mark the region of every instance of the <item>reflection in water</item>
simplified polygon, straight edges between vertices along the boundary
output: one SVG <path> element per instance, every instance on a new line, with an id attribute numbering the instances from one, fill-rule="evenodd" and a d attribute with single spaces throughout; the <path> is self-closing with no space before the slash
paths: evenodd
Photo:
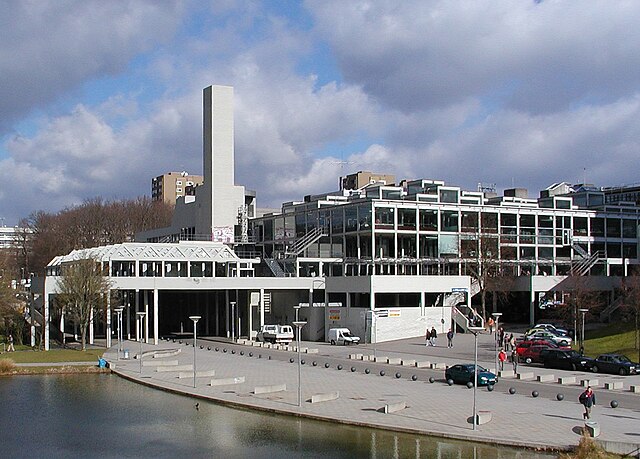
<path id="1" fill-rule="evenodd" d="M 150 389 L 111 375 L 55 375 L 0 378 L 0 442 L 3 457 L 46 457 L 50 458 L 99 457 L 245 458 L 249 457 L 326 458 L 480 458 L 550 458 L 555 456 L 516 449 L 495 447 L 330 423 L 230 408 L 200 401 L 197 411 L 193 399 Z"/>

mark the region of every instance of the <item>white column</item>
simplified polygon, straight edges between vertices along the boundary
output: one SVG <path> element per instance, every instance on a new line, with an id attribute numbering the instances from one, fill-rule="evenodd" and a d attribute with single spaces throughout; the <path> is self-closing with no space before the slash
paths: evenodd
<path id="1" fill-rule="evenodd" d="M 144 342 L 148 344 L 149 342 L 149 306 L 147 297 L 145 294 L 144 303 L 145 318 L 144 325 Z"/>
<path id="2" fill-rule="evenodd" d="M 94 344 L 94 311 L 92 307 L 90 311 L 89 324 L 89 344 Z"/>
<path id="3" fill-rule="evenodd" d="M 159 331 L 159 320 L 158 311 L 159 307 L 158 300 L 159 295 L 158 294 L 158 289 L 153 289 L 153 303 L 154 325 L 153 324 L 154 331 L 154 344 L 157 345 L 159 336 L 158 337 Z"/>
<path id="4" fill-rule="evenodd" d="M 49 337 L 49 325 L 48 321 L 49 315 L 49 296 L 45 288 L 43 303 L 43 312 L 44 312 L 43 316 L 44 338 L 43 336 L 44 344 L 44 348 L 47 352 L 50 348 Z"/>
<path id="5" fill-rule="evenodd" d="M 265 324 L 264 320 L 265 316 L 264 305 L 264 290 L 262 287 L 260 290 L 260 302 L 259 306 L 260 316 L 260 327 L 261 327 Z"/>
<path id="6" fill-rule="evenodd" d="M 106 309 L 106 348 L 110 348 L 112 344 L 111 329 L 111 295 L 109 290 L 107 294 Z"/>
<path id="7" fill-rule="evenodd" d="M 229 292 L 230 291 L 226 290 L 225 291 L 225 301 L 226 315 L 225 313 L 226 319 L 226 335 L 228 339 L 231 336 L 230 333 L 231 328 L 230 315 L 229 293 Z"/>

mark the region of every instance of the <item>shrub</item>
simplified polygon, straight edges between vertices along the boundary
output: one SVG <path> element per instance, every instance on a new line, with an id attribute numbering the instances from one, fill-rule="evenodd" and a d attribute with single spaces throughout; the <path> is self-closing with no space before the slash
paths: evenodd
<path id="1" fill-rule="evenodd" d="M 15 363 L 12 359 L 0 359 L 0 374 L 8 373 L 12 371 L 16 368 Z"/>

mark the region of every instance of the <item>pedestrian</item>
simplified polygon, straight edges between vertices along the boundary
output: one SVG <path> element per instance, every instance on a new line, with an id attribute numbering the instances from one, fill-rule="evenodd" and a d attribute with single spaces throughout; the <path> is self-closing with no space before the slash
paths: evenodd
<path id="1" fill-rule="evenodd" d="M 493 334 L 494 321 L 493 318 L 489 318 L 487 322 L 487 326 L 490 334 Z"/>
<path id="2" fill-rule="evenodd" d="M 511 333 L 509 339 L 509 340 L 512 350 L 515 350 L 516 348 L 516 339 L 513 333 Z"/>
<path id="3" fill-rule="evenodd" d="M 500 371 L 504 371 L 504 362 L 506 361 L 507 357 L 507 355 L 504 349 L 500 349 L 499 353 L 498 354 L 498 358 Z"/>
<path id="4" fill-rule="evenodd" d="M 425 339 L 426 341 L 425 346 L 429 346 L 432 345 L 431 342 L 431 333 L 428 327 L 426 330 Z"/>
<path id="5" fill-rule="evenodd" d="M 8 339 L 8 345 L 7 352 L 15 352 L 14 344 L 14 340 L 12 334 L 9 334 Z"/>
<path id="6" fill-rule="evenodd" d="M 432 327 L 430 334 L 431 341 L 431 345 L 434 346 L 436 346 L 437 333 L 435 327 Z"/>
<path id="7" fill-rule="evenodd" d="M 502 348 L 503 347 L 504 347 L 505 332 L 503 327 L 501 327 L 499 328 L 498 337 L 498 346 Z"/>
<path id="8" fill-rule="evenodd" d="M 453 342 L 454 334 L 452 329 L 448 329 L 450 330 L 447 332 L 448 348 L 453 348 Z"/>
<path id="9" fill-rule="evenodd" d="M 519 361 L 519 356 L 515 347 L 514 347 L 511 353 L 511 363 L 512 361 L 514 375 L 518 374 L 517 373 L 517 369 Z"/>
<path id="10" fill-rule="evenodd" d="M 587 386 L 586 390 L 579 396 L 579 401 L 584 407 L 583 419 L 590 419 L 591 409 L 596 404 L 596 400 L 595 395 L 591 387 L 592 386 Z"/>

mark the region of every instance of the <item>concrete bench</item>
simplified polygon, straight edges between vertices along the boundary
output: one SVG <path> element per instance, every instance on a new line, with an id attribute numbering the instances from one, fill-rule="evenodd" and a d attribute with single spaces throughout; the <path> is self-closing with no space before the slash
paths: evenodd
<path id="1" fill-rule="evenodd" d="M 189 371 L 193 371 L 193 365 L 176 365 L 172 366 L 162 366 L 156 367 L 156 372 L 172 372 Z"/>
<path id="2" fill-rule="evenodd" d="M 182 349 L 178 348 L 179 349 L 170 349 L 158 351 L 154 351 L 153 359 L 154 358 L 161 358 L 172 357 L 177 355 L 181 353 Z"/>
<path id="3" fill-rule="evenodd" d="M 339 398 L 339 392 L 329 392 L 331 393 L 326 393 L 316 394 L 312 395 L 311 400 L 310 398 L 310 403 L 316 403 L 328 401 L 335 400 Z"/>
<path id="4" fill-rule="evenodd" d="M 516 378 L 520 380 L 526 380 L 533 379 L 534 377 L 534 373 L 532 372 L 523 372 L 521 373 L 517 373 Z"/>
<path id="5" fill-rule="evenodd" d="M 476 424 L 479 425 L 485 424 L 491 421 L 492 417 L 492 412 L 490 411 L 478 411 L 476 414 Z M 473 424 L 473 416 L 472 416 L 467 419 L 468 423 Z"/>
<path id="6" fill-rule="evenodd" d="M 211 377 L 215 376 L 215 370 L 205 370 L 201 371 L 196 371 L 196 377 Z M 179 372 L 177 376 L 177 378 L 183 379 L 188 378 L 193 378 L 193 372 Z"/>
<path id="7" fill-rule="evenodd" d="M 401 361 L 401 365 L 404 366 L 415 366 L 416 362 L 416 360 L 412 359 L 404 359 Z"/>
<path id="8" fill-rule="evenodd" d="M 383 405 L 385 406 L 381 410 L 386 414 L 388 414 L 400 411 L 405 409 L 406 407 L 406 403 L 407 402 L 404 401 L 400 402 L 394 403 Z"/>
<path id="9" fill-rule="evenodd" d="M 640 393 L 640 386 L 636 385 L 631 385 L 629 389 L 632 393 Z"/>
<path id="10" fill-rule="evenodd" d="M 373 361 L 376 362 L 378 362 L 387 363 L 388 357 L 386 356 L 376 356 L 378 357 L 374 357 Z"/>
<path id="11" fill-rule="evenodd" d="M 499 371 L 498 373 L 498 377 L 504 379 L 514 378 L 517 376 L 511 371 Z"/>
<path id="12" fill-rule="evenodd" d="M 318 349 L 316 348 L 309 348 L 305 350 L 305 353 L 310 354 L 318 354 Z"/>
<path id="13" fill-rule="evenodd" d="M 177 361 L 179 360 L 165 360 L 167 361 L 159 360 L 143 360 L 142 362 L 142 366 L 145 367 L 151 367 L 156 366 L 154 367 L 165 366 L 177 366 L 179 362 Z"/>
<path id="14" fill-rule="evenodd" d="M 363 354 L 349 354 L 349 359 L 362 360 L 362 358 Z"/>
<path id="15" fill-rule="evenodd" d="M 236 342 L 238 344 L 245 345 L 249 343 L 250 341 L 246 339 L 237 339 Z"/>
<path id="16" fill-rule="evenodd" d="M 600 427 L 598 423 L 597 422 L 589 421 L 590 422 L 585 422 L 584 431 L 588 435 L 593 438 L 598 437 L 600 434 Z"/>
<path id="17" fill-rule="evenodd" d="M 623 381 L 606 381 L 608 382 L 604 382 L 604 389 L 608 390 L 617 389 L 623 389 Z"/>
<path id="18" fill-rule="evenodd" d="M 546 374 L 544 375 L 537 375 L 536 379 L 537 379 L 538 382 L 552 382 L 556 379 L 555 378 L 553 374 Z"/>
<path id="19" fill-rule="evenodd" d="M 592 387 L 598 386 L 599 382 L 599 380 L 597 379 L 584 379 L 580 380 L 580 385 L 583 387 L 591 386 Z"/>
<path id="20" fill-rule="evenodd" d="M 448 366 L 444 363 L 440 362 L 435 362 L 437 363 L 432 363 L 430 367 L 432 369 L 446 369 L 447 367 Z"/>
<path id="21" fill-rule="evenodd" d="M 395 357 L 391 358 L 387 358 L 386 361 L 387 364 L 400 365 L 402 361 L 402 359 L 398 357 Z"/>
<path id="22" fill-rule="evenodd" d="M 431 362 L 427 361 L 416 361 L 415 366 L 415 367 L 420 368 L 430 368 L 431 366 Z"/>
<path id="23" fill-rule="evenodd" d="M 231 385 L 236 384 L 241 384 L 245 382 L 245 377 L 243 376 L 239 376 L 241 377 L 222 378 L 218 379 L 213 379 L 210 381 L 210 385 L 213 386 Z"/>
<path id="24" fill-rule="evenodd" d="M 562 377 L 558 378 L 557 382 L 562 385 L 575 384 L 576 382 L 576 380 L 575 376 L 568 376 L 566 377 Z"/>
<path id="25" fill-rule="evenodd" d="M 255 395 L 262 394 L 279 392 L 283 392 L 286 391 L 286 384 L 280 384 L 276 385 L 258 386 L 254 388 L 254 393 Z"/>

